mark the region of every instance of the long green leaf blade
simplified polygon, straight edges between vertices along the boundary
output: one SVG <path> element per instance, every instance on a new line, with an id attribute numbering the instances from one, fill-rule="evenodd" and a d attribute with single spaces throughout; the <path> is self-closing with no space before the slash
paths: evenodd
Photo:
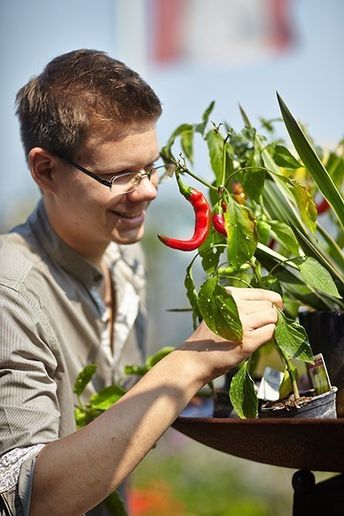
<path id="1" fill-rule="evenodd" d="M 328 251 L 330 255 L 338 267 L 342 272 L 343 277 L 344 275 L 344 255 L 342 250 L 338 244 L 326 230 L 318 223 L 317 225 L 317 229 L 320 235 L 324 240 L 328 247 Z"/>
<path id="2" fill-rule="evenodd" d="M 344 200 L 334 183 L 332 179 L 299 125 L 278 93 L 277 96 L 281 112 L 287 129 L 291 139 L 298 154 L 323 195 L 331 205 L 338 218 L 339 222 L 344 229 Z"/>

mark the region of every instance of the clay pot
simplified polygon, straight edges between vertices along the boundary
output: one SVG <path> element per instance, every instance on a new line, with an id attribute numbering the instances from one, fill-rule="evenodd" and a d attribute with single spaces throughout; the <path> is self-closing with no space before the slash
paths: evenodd
<path id="1" fill-rule="evenodd" d="M 308 335 L 311 347 L 314 355 L 322 353 L 327 367 L 331 383 L 338 388 L 336 403 L 337 407 L 337 417 L 344 417 L 344 311 L 338 311 L 333 312 L 319 311 L 309 312 L 307 311 L 300 311 L 299 316 L 300 323 L 305 329 Z"/>

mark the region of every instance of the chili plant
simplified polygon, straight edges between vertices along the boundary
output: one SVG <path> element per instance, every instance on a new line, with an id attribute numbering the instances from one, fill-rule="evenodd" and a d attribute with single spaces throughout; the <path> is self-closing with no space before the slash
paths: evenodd
<path id="1" fill-rule="evenodd" d="M 279 396 L 284 397 L 292 391 L 296 400 L 300 398 L 296 362 L 313 363 L 313 357 L 306 333 L 297 321 L 297 310 L 300 305 L 327 310 L 343 309 L 344 277 L 344 260 L 342 250 L 335 240 L 317 221 L 318 208 L 314 199 L 317 195 L 330 206 L 342 239 L 344 223 L 344 201 L 338 187 L 343 180 L 344 156 L 333 152 L 327 160 L 331 167 L 327 169 L 300 125 L 296 121 L 279 95 L 279 103 L 284 123 L 294 146 L 292 153 L 281 139 L 274 138 L 271 122 L 262 120 L 267 134 L 260 133 L 251 123 L 244 110 L 240 108 L 244 123 L 242 130 L 237 132 L 225 122 L 218 124 L 209 121 L 214 105 L 213 101 L 203 114 L 201 123 L 179 125 L 161 151 L 164 161 L 175 164 L 175 175 L 180 186 L 182 176 L 198 181 L 208 190 L 212 224 L 199 243 L 197 251 L 186 270 L 185 282 L 186 292 L 192 310 L 194 327 L 203 319 L 213 332 L 227 339 L 242 340 L 242 327 L 234 299 L 226 287 L 235 286 L 256 287 L 278 291 L 284 299 L 284 311 L 278 310 L 278 320 L 272 345 L 277 351 L 286 369 Z M 255 384 L 252 378 L 257 360 L 257 353 L 242 364 L 232 379 L 229 393 L 233 406 L 240 417 L 256 417 L 258 407 Z M 197 137 L 207 147 L 212 177 L 210 182 L 204 172 L 201 176 L 194 169 L 194 143 Z M 195 260 L 199 258 L 206 280 L 198 288 L 193 278 Z M 301 171 L 306 181 L 296 180 Z M 183 250 L 191 250 L 184 246 L 176 247 Z"/>

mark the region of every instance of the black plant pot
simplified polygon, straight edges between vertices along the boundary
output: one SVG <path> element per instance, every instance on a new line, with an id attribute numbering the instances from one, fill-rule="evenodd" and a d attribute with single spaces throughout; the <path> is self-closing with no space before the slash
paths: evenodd
<path id="1" fill-rule="evenodd" d="M 337 390 L 334 386 L 331 391 L 316 396 L 313 391 L 309 393 L 309 399 L 305 398 L 304 402 L 302 402 L 302 397 L 298 406 L 285 404 L 281 401 L 267 402 L 261 407 L 259 414 L 259 418 L 306 418 L 329 419 L 333 419 L 337 417 L 336 412 L 336 394 Z"/>
<path id="2" fill-rule="evenodd" d="M 331 312 L 321 311 L 308 312 L 306 311 L 300 311 L 299 316 L 300 323 L 305 329 L 308 335 L 311 347 L 314 355 L 322 353 L 327 367 L 332 385 L 336 385 L 338 389 L 337 396 L 337 413 L 338 417 L 344 417 L 344 312 L 340 311 Z"/>

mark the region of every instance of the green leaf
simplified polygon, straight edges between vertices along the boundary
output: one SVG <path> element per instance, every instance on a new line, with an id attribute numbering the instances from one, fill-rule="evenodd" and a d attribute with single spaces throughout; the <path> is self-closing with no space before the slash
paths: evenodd
<path id="1" fill-rule="evenodd" d="M 291 228 L 285 223 L 272 220 L 268 220 L 271 227 L 273 236 L 277 240 L 281 243 L 294 255 L 298 255 L 299 251 L 299 245 L 297 240 Z"/>
<path id="2" fill-rule="evenodd" d="M 250 156 L 248 162 L 249 169 L 243 172 L 243 178 L 242 182 L 246 196 L 255 201 L 259 203 L 260 197 L 264 188 L 266 176 L 266 171 L 262 167 L 263 163 L 260 150 L 255 148 L 254 150 L 250 152 Z"/>
<path id="3" fill-rule="evenodd" d="M 73 391 L 73 392 L 79 396 L 80 396 L 86 387 L 87 385 L 91 380 L 96 371 L 97 367 L 95 364 L 90 364 L 86 366 L 82 369 L 82 370 L 78 375 L 74 384 Z"/>
<path id="4" fill-rule="evenodd" d="M 180 125 L 173 131 L 173 132 L 165 146 L 163 146 L 160 152 L 161 157 L 166 160 L 170 160 L 173 157 L 171 149 L 175 142 L 176 138 L 180 136 L 183 132 L 189 131 L 193 129 L 193 125 L 184 123 Z"/>
<path id="5" fill-rule="evenodd" d="M 343 186 L 344 170 L 344 161 L 343 156 L 339 156 L 334 152 L 330 152 L 328 159 L 326 163 L 326 167 L 331 177 L 338 189 L 339 189 Z"/>
<path id="6" fill-rule="evenodd" d="M 337 238 L 336 241 L 318 222 L 317 227 L 319 233 L 324 240 L 327 246 L 330 255 L 336 264 L 343 273 L 344 276 L 344 255 L 342 249 L 343 245 L 341 245 L 340 239 Z"/>
<path id="7" fill-rule="evenodd" d="M 249 260 L 255 252 L 258 241 L 258 237 L 256 227 L 256 223 L 248 209 L 244 206 L 237 203 L 229 197 L 227 200 L 227 209 L 224 215 L 226 231 L 227 232 L 228 260 L 231 266 L 232 264 L 237 271 L 241 265 Z"/>
<path id="8" fill-rule="evenodd" d="M 231 294 L 223 287 L 218 284 L 217 277 L 211 277 L 202 285 L 199 291 L 199 308 L 203 318 L 210 330 L 228 340 L 242 342 L 242 326 L 236 304 Z"/>
<path id="9" fill-rule="evenodd" d="M 94 408 L 88 406 L 87 408 L 76 407 L 74 413 L 76 424 L 78 429 L 79 429 L 85 426 L 95 419 L 101 414 L 105 411 L 97 409 L 92 409 Z"/>
<path id="10" fill-rule="evenodd" d="M 306 256 L 311 256 L 318 260 L 330 273 L 335 280 L 340 292 L 344 291 L 344 286 L 343 273 L 338 268 L 335 263 L 319 244 L 312 235 L 307 234 L 304 224 L 302 224 L 281 187 L 286 188 L 284 181 L 278 181 L 278 185 L 272 181 L 267 181 L 264 191 L 264 204 L 272 219 L 283 221 L 291 226 L 302 250 Z M 268 153 L 263 156 L 268 160 Z"/>
<path id="11" fill-rule="evenodd" d="M 202 260 L 202 265 L 203 269 L 208 275 L 214 273 L 218 265 L 220 256 L 223 253 L 224 249 L 223 247 L 216 247 L 217 244 L 225 243 L 225 237 L 216 232 L 213 226 L 211 225 L 206 241 L 199 247 L 198 251 L 200 256 Z"/>
<path id="12" fill-rule="evenodd" d="M 328 270 L 323 267 L 318 261 L 311 257 L 307 257 L 299 266 L 302 277 L 307 285 L 326 294 L 337 298 L 341 298 L 336 286 Z"/>
<path id="13" fill-rule="evenodd" d="M 192 274 L 193 259 L 187 268 L 184 283 L 186 290 L 186 294 L 192 308 L 193 326 L 195 330 L 197 323 L 199 323 L 201 319 L 201 314 L 199 310 L 198 303 L 198 295 L 195 286 Z"/>
<path id="14" fill-rule="evenodd" d="M 89 405 L 91 405 L 91 408 L 99 410 L 104 411 L 108 409 L 122 397 L 126 392 L 124 389 L 116 385 L 111 385 L 107 387 L 92 395 L 89 400 Z"/>
<path id="15" fill-rule="evenodd" d="M 149 369 L 153 367 L 156 364 L 163 358 L 169 354 L 173 351 L 174 351 L 175 347 L 171 346 L 165 346 L 161 348 L 160 348 L 157 352 L 152 355 L 151 355 L 146 359 L 145 366 Z"/>
<path id="16" fill-rule="evenodd" d="M 240 418 L 253 418 L 257 417 L 258 409 L 258 401 L 253 381 L 248 371 L 247 362 L 244 362 L 237 373 L 232 378 L 230 386 L 230 399 L 234 409 Z"/>
<path id="17" fill-rule="evenodd" d="M 247 127 L 251 127 L 251 124 L 249 119 L 245 111 L 241 105 L 239 103 L 239 109 L 245 125 Z"/>
<path id="18" fill-rule="evenodd" d="M 76 424 L 78 429 L 81 428 L 87 424 L 87 411 L 77 406 L 74 410 L 74 416 Z"/>
<path id="19" fill-rule="evenodd" d="M 295 233 L 304 252 L 306 256 L 313 257 L 327 269 L 335 280 L 337 285 L 340 290 L 340 293 L 344 292 L 344 279 L 342 271 L 337 268 L 336 263 L 332 260 L 331 256 L 327 254 L 320 246 L 313 242 L 307 239 L 307 237 L 296 228 L 294 228 Z"/>
<path id="20" fill-rule="evenodd" d="M 302 281 L 298 267 L 294 263 L 290 262 L 286 262 L 286 258 L 272 249 L 260 243 L 258 243 L 255 255 L 259 262 L 270 272 L 274 268 L 273 275 L 282 281 L 287 283 L 291 283 L 302 284 Z"/>
<path id="21" fill-rule="evenodd" d="M 262 244 L 266 245 L 269 243 L 270 239 L 270 232 L 271 228 L 269 223 L 264 220 L 257 220 L 257 229 L 258 239 Z"/>
<path id="22" fill-rule="evenodd" d="M 181 139 L 181 146 L 184 153 L 188 160 L 192 163 L 193 163 L 193 143 L 194 131 L 193 127 L 191 128 L 186 130 L 182 132 L 180 137 Z"/>
<path id="23" fill-rule="evenodd" d="M 126 375 L 133 375 L 142 376 L 147 373 L 147 368 L 144 366 L 132 364 L 128 364 L 124 366 L 124 371 Z"/>
<path id="24" fill-rule="evenodd" d="M 206 136 L 211 166 L 216 178 L 217 184 L 219 185 L 221 184 L 222 176 L 223 152 L 224 140 L 222 136 L 217 129 L 212 129 L 208 131 Z"/>
<path id="25" fill-rule="evenodd" d="M 313 356 L 312 352 L 305 329 L 298 323 L 287 318 L 283 313 L 279 311 L 278 320 L 275 331 L 275 338 L 278 346 L 286 357 L 290 359 L 298 359 L 306 362 L 313 363 Z"/>
<path id="26" fill-rule="evenodd" d="M 208 123 L 209 117 L 215 105 L 215 101 L 212 101 L 208 107 L 206 109 L 203 114 L 202 119 L 202 123 L 196 125 L 195 127 L 195 131 L 199 133 L 203 136 L 207 125 Z"/>
<path id="27" fill-rule="evenodd" d="M 124 368 L 125 375 L 134 375 L 141 376 L 145 375 L 148 371 L 150 369 L 158 362 L 176 348 L 172 346 L 166 346 L 161 348 L 155 353 L 147 357 L 144 365 L 127 364 Z"/>
<path id="28" fill-rule="evenodd" d="M 299 125 L 292 115 L 281 97 L 277 94 L 278 100 L 283 118 L 288 132 L 297 152 L 311 176 L 317 185 L 320 191 L 332 206 L 343 229 L 344 227 L 344 199 L 336 187 L 332 179 Z"/>
<path id="29" fill-rule="evenodd" d="M 316 205 L 309 191 L 303 186 L 296 181 L 291 179 L 288 185 L 291 192 L 296 202 L 300 212 L 302 220 L 313 233 L 314 233 L 316 229 L 317 211 Z"/>
<path id="30" fill-rule="evenodd" d="M 273 158 L 276 164 L 279 166 L 291 169 L 296 169 L 302 167 L 302 165 L 291 153 L 286 147 L 282 145 L 277 144 L 273 146 Z"/>
<path id="31" fill-rule="evenodd" d="M 287 398 L 293 391 L 292 383 L 288 369 L 286 367 L 279 389 L 279 398 L 282 399 Z M 297 380 L 298 377 L 298 372 L 296 367 L 292 365 L 291 365 L 294 375 Z"/>
<path id="32" fill-rule="evenodd" d="M 262 288 L 268 290 L 274 291 L 282 296 L 283 294 L 282 288 L 280 282 L 277 278 L 272 275 L 269 274 L 269 275 L 261 277 L 259 281 L 252 280 L 251 285 L 256 288 Z"/>

